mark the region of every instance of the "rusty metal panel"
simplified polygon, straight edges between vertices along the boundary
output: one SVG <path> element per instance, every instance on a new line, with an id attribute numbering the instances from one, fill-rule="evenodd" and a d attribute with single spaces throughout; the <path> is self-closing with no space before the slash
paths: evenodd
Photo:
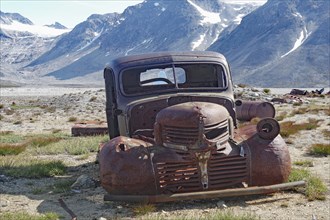
<path id="1" fill-rule="evenodd" d="M 101 185 L 109 192 L 113 194 L 155 194 L 156 192 L 155 178 L 151 161 L 151 156 L 149 150 L 150 144 L 144 141 L 120 136 L 113 139 L 101 148 L 99 155 L 100 175 Z"/>
<path id="2" fill-rule="evenodd" d="M 162 137 L 163 143 L 172 144 L 191 145 L 195 144 L 197 142 L 199 134 L 199 130 L 198 127 L 194 128 L 190 128 L 186 127 L 182 128 L 183 127 L 176 127 L 172 126 L 164 125 L 162 131 Z"/>
<path id="3" fill-rule="evenodd" d="M 249 166 L 248 151 L 241 156 L 241 152 L 240 148 L 233 149 L 229 146 L 229 155 L 224 154 L 226 153 L 219 152 L 215 149 L 199 152 L 181 152 L 170 149 L 168 149 L 169 153 L 166 153 L 166 157 L 161 157 L 161 155 L 157 155 L 158 158 L 153 160 L 156 174 L 156 179 L 159 185 L 159 193 L 177 193 L 208 190 L 237 186 L 243 187 L 242 183 L 249 183 Z M 177 155 L 179 153 L 181 158 L 174 161 L 172 156 L 169 154 Z"/>
<path id="4" fill-rule="evenodd" d="M 249 121 L 253 118 L 266 118 L 270 117 L 271 118 L 275 117 L 275 110 L 274 106 L 270 103 L 269 102 L 255 101 L 246 101 L 238 100 L 235 102 L 236 106 L 236 116 L 238 120 L 245 121 Z"/>
<path id="5" fill-rule="evenodd" d="M 132 202 L 155 203 L 179 201 L 198 199 L 224 198 L 228 197 L 243 196 L 263 194 L 274 193 L 279 191 L 291 189 L 297 187 L 305 186 L 307 182 L 303 181 L 298 181 L 294 182 L 284 183 L 278 184 L 258 187 L 238 188 L 208 191 L 198 192 L 183 193 L 173 194 L 151 195 L 113 195 L 109 194 L 105 195 L 104 200 L 109 201 L 123 201 Z"/>
<path id="6" fill-rule="evenodd" d="M 239 144 L 234 140 L 230 139 L 229 133 L 228 112 L 224 107 L 214 104 L 199 102 L 177 104 L 160 111 L 157 115 L 154 127 L 155 140 L 147 137 L 137 136 L 142 139 L 119 137 L 112 140 L 101 149 L 100 158 L 101 184 L 111 195 L 149 195 L 150 199 L 154 195 L 170 195 L 175 194 L 205 192 L 226 188 L 269 185 L 281 183 L 287 180 L 291 167 L 287 146 L 279 135 L 279 125 L 274 118 L 261 119 L 257 125 L 249 125 L 237 130 L 234 139 L 238 136 L 244 140 Z"/>
<path id="7" fill-rule="evenodd" d="M 155 140 L 157 144 L 182 150 L 186 149 L 199 149 L 206 148 L 227 142 L 229 138 L 229 128 L 228 121 L 230 116 L 226 108 L 220 105 L 212 103 L 200 102 L 190 102 L 188 103 L 181 103 L 164 109 L 157 114 L 155 126 L 154 130 Z"/>
<path id="8" fill-rule="evenodd" d="M 223 154 L 213 153 L 209 165 L 209 181 L 210 189 L 222 189 L 228 187 L 238 186 L 243 187 L 242 183 L 248 184 L 249 180 L 249 164 L 247 163 L 248 159 L 246 155 L 240 156 L 239 154 L 227 156 Z"/>
<path id="9" fill-rule="evenodd" d="M 278 136 L 273 140 L 267 140 L 263 139 L 257 134 L 249 138 L 245 143 L 249 146 L 251 153 L 251 185 L 255 186 L 270 185 L 275 184 L 282 183 L 287 181 L 291 170 L 291 161 L 289 153 L 287 146 L 282 138 Z"/>
<path id="10" fill-rule="evenodd" d="M 88 136 L 99 135 L 103 135 L 108 133 L 108 128 L 107 123 L 98 123 L 88 122 L 86 123 L 78 123 L 74 125 L 71 129 L 71 132 L 72 136 Z"/>
<path id="11" fill-rule="evenodd" d="M 259 121 L 257 125 L 249 125 L 242 128 L 238 129 L 235 137 L 243 138 L 242 145 L 247 150 L 251 152 L 249 157 L 251 166 L 250 171 L 251 172 L 250 179 L 250 185 L 255 186 L 269 185 L 281 183 L 287 181 L 289 175 L 291 170 L 291 161 L 287 145 L 279 134 L 280 130 L 280 126 L 276 120 L 271 118 L 266 118 Z"/>
<path id="12" fill-rule="evenodd" d="M 157 178 L 159 185 L 159 193 L 163 193 L 167 194 L 170 193 L 187 192 L 196 191 L 201 189 L 200 184 L 199 172 L 195 161 L 191 161 L 184 163 L 173 163 L 165 162 L 156 164 Z"/>

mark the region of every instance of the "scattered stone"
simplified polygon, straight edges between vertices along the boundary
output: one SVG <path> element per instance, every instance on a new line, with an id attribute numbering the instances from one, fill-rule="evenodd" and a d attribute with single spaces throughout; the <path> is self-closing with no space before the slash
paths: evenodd
<path id="1" fill-rule="evenodd" d="M 71 189 L 76 190 L 92 188 L 95 188 L 97 185 L 95 180 L 90 177 L 86 175 L 82 175 L 77 178 L 76 182 L 71 185 Z"/>
<path id="2" fill-rule="evenodd" d="M 2 207 L 3 208 L 8 206 L 9 205 L 9 201 L 0 199 L 0 207 Z"/>
<path id="3" fill-rule="evenodd" d="M 220 200 L 222 201 L 218 201 L 217 203 L 217 207 L 220 208 L 227 208 L 227 206 L 224 201 Z"/>
<path id="4" fill-rule="evenodd" d="M 307 90 L 293 89 L 292 89 L 290 93 L 290 95 L 306 95 L 308 93 Z"/>
<path id="5" fill-rule="evenodd" d="M 71 192 L 79 194 L 77 193 L 81 193 L 81 190 L 71 189 Z"/>
<path id="6" fill-rule="evenodd" d="M 0 182 L 6 182 L 10 181 L 11 178 L 4 175 L 0 175 Z"/>

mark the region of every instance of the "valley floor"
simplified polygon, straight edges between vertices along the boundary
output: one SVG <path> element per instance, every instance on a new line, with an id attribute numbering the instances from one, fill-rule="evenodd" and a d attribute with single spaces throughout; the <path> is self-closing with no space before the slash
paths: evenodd
<path id="1" fill-rule="evenodd" d="M 219 212 L 231 212 L 238 215 L 248 214 L 262 220 L 275 219 L 292 219 L 296 220 L 305 219 L 329 220 L 330 212 L 330 162 L 328 156 L 314 156 L 307 152 L 313 144 L 330 144 L 330 118 L 329 111 L 330 99 L 328 95 L 324 97 L 302 97 L 303 103 L 298 105 L 290 103 L 275 103 L 276 113 L 280 123 L 288 121 L 293 121 L 298 124 L 312 120 L 317 120 L 317 128 L 309 130 L 304 130 L 284 138 L 289 148 L 294 168 L 305 169 L 322 179 L 328 190 L 325 195 L 325 200 L 316 200 L 310 201 L 301 193 L 289 191 L 267 195 L 177 202 L 154 205 L 146 214 L 140 213 L 139 209 L 148 209 L 147 206 L 135 204 L 103 201 L 103 197 L 106 192 L 97 184 L 93 187 L 74 191 L 62 190 L 60 184 L 67 185 L 83 174 L 98 180 L 98 166 L 95 162 L 98 141 L 102 142 L 107 137 L 101 137 L 93 142 L 95 146 L 83 146 L 88 151 L 83 153 L 70 152 L 70 149 L 56 151 L 61 145 L 52 144 L 53 148 L 47 147 L 29 147 L 22 155 L 12 156 L 0 156 L 0 213 L 9 212 L 26 212 L 32 214 L 55 212 L 64 219 L 71 219 L 70 215 L 61 207 L 58 199 L 62 199 L 79 219 L 198 219 L 203 218 L 210 219 Z M 71 127 L 78 122 L 106 122 L 104 88 L 53 88 L 1 88 L 0 98 L 0 143 L 6 142 L 9 134 L 16 138 L 43 135 L 65 135 L 66 143 L 77 142 L 81 140 L 70 137 Z M 65 175 L 57 175 L 53 177 L 31 178 L 13 177 L 2 172 L 9 161 L 27 160 L 27 156 L 36 160 L 44 160 L 49 159 L 61 161 L 69 167 Z M 266 98 L 262 91 L 254 91 L 254 96 L 261 99 Z M 273 94 L 268 97 L 282 97 L 280 90 L 274 90 Z M 309 166 L 303 167 L 297 165 L 299 161 L 310 161 Z M 87 142 L 91 139 L 80 139 Z M 288 90 L 283 90 L 284 94 Z"/>

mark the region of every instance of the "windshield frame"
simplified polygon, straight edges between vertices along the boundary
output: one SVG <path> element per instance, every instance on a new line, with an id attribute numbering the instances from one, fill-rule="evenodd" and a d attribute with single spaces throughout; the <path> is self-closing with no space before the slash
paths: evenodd
<path id="1" fill-rule="evenodd" d="M 141 96 L 156 94 L 176 93 L 183 92 L 210 92 L 215 91 L 213 92 L 223 91 L 228 89 L 229 81 L 229 73 L 224 64 L 217 62 L 198 62 L 200 63 L 192 62 L 174 62 L 170 63 L 166 63 L 153 65 L 149 65 L 133 66 L 125 68 L 120 70 L 118 80 L 119 80 L 120 90 L 121 94 L 128 97 Z M 148 69 L 157 68 L 161 69 L 164 68 L 168 68 L 171 67 L 173 72 L 174 82 L 175 83 L 173 88 L 169 88 L 161 90 L 153 90 L 133 93 L 129 93 L 125 92 L 124 84 L 125 85 L 123 77 L 126 71 L 137 69 Z M 178 77 L 175 68 L 179 68 L 185 65 L 206 65 L 204 64 L 210 65 L 214 65 L 219 66 L 221 71 L 217 71 L 217 75 L 218 83 L 220 78 L 219 74 L 222 74 L 222 79 L 224 86 L 222 87 L 219 86 L 215 87 L 190 87 L 184 88 L 179 86 L 178 81 Z"/>

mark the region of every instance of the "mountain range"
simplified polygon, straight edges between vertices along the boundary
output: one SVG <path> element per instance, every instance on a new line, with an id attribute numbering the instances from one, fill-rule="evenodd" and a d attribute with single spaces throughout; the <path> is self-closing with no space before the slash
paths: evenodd
<path id="1" fill-rule="evenodd" d="M 41 83 L 103 83 L 102 70 L 113 58 L 126 55 L 157 51 L 182 50 L 210 50 L 222 53 L 226 56 L 231 66 L 234 83 L 243 83 L 263 87 L 312 87 L 329 86 L 329 72 L 330 68 L 329 49 L 330 44 L 329 31 L 330 11 L 329 0 L 270 0 L 262 6 L 249 3 L 243 4 L 233 4 L 225 3 L 219 0 L 182 0 L 178 1 L 158 0 L 147 0 L 139 4 L 127 8 L 123 13 L 95 14 L 76 26 L 71 30 L 58 23 L 45 26 L 51 34 L 40 34 L 47 32 L 33 31 L 35 26 L 30 20 L 16 13 L 0 13 L 1 66 L 0 76 L 2 82 Z M 21 28 L 28 25 L 28 29 Z"/>

